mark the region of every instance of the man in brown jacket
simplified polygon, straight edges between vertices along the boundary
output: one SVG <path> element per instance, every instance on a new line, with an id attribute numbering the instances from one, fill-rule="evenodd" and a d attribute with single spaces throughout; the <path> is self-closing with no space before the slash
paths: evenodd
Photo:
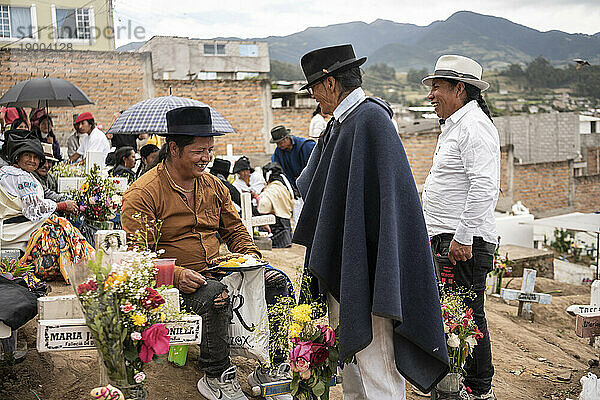
<path id="1" fill-rule="evenodd" d="M 198 381 L 198 391 L 208 399 L 233 400 L 246 400 L 237 381 L 236 368 L 230 362 L 228 329 L 232 316 L 232 310 L 226 286 L 205 272 L 209 261 L 218 256 L 220 245 L 217 232 L 232 252 L 261 256 L 248 233 L 232 203 L 228 190 L 217 177 L 203 172 L 213 156 L 214 136 L 223 135 L 215 132 L 212 126 L 209 107 L 183 107 L 168 111 L 166 143 L 161 151 L 159 164 L 139 178 L 126 192 L 123 199 L 122 226 L 130 235 L 143 228 L 136 214 L 145 215 L 148 220 L 163 220 L 158 248 L 165 250 L 164 257 L 177 258 L 174 280 L 174 284 L 182 293 L 184 305 L 203 317 L 203 330 L 199 366 L 206 374 Z M 276 271 L 270 271 L 266 277 L 267 302 L 277 296 L 288 294 L 284 276 Z M 251 376 L 262 383 L 270 377 L 274 380 L 285 378 L 260 367 Z M 286 368 L 279 368 L 278 372 L 286 372 Z"/>

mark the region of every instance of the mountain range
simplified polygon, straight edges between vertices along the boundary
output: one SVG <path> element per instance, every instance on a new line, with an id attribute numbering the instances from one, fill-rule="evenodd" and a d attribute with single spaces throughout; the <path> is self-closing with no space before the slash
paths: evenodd
<path id="1" fill-rule="evenodd" d="M 431 69 L 440 54 L 458 54 L 468 56 L 477 60 L 487 68 L 501 69 L 512 63 L 527 63 L 540 55 L 556 66 L 567 65 L 574 58 L 582 58 L 593 64 L 600 63 L 600 32 L 593 35 L 579 34 L 571 34 L 555 30 L 543 32 L 512 22 L 504 18 L 480 14 L 468 11 L 458 11 L 443 21 L 436 21 L 426 26 L 422 26 L 379 19 L 371 23 L 359 22 L 352 22 L 319 27 L 311 27 L 291 35 L 249 39 L 268 41 L 271 59 L 298 65 L 301 55 L 316 48 L 343 43 L 352 43 L 358 56 L 368 56 L 368 63 L 385 63 L 394 67 L 399 71 L 424 68 Z"/>

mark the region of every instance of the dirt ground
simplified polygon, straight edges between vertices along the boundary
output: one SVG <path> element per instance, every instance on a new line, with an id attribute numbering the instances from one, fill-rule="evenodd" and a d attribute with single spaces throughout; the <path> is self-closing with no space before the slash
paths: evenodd
<path id="1" fill-rule="evenodd" d="M 597 366 L 598 354 L 589 344 L 587 340 L 576 337 L 574 331 L 575 318 L 567 314 L 565 310 L 570 304 L 588 304 L 590 290 L 588 286 L 577 286 L 559 283 L 549 279 L 537 278 L 535 291 L 551 293 L 553 297 L 551 305 L 532 305 L 535 316 L 534 323 L 516 318 L 517 304 L 507 304 L 497 297 L 487 297 L 486 310 L 491 334 L 495 369 L 494 386 L 498 399 L 576 399 L 581 391 L 579 379 L 589 371 L 600 374 Z M 89 399 L 89 391 L 96 386 L 99 377 L 96 351 L 76 351 L 53 353 L 38 353 L 35 349 L 36 344 L 37 320 L 32 320 L 19 331 L 19 339 L 27 342 L 29 351 L 24 362 L 9 369 L 0 370 L 0 400 L 56 400 Z M 196 390 L 196 382 L 203 374 L 196 370 L 192 361 L 198 352 L 197 348 L 190 348 L 187 365 L 179 368 L 170 363 L 151 364 L 147 370 L 149 381 L 149 400 L 203 399 Z M 295 246 L 290 249 L 280 249 L 264 252 L 264 256 L 273 265 L 294 276 L 303 263 L 303 247 Z M 236 357 L 233 362 L 239 367 L 238 374 L 243 389 L 249 393 L 246 377 L 254 368 L 256 362 Z M 71 289 L 62 284 L 53 284 L 53 295 L 69 293 Z M 341 400 L 341 388 L 332 388 L 332 400 Z M 408 384 L 407 397 L 411 400 L 424 399 L 415 394 Z M 521 280 L 517 277 L 509 283 L 509 288 L 520 288 Z M 595 362 L 595 366 L 590 368 L 589 364 Z"/>

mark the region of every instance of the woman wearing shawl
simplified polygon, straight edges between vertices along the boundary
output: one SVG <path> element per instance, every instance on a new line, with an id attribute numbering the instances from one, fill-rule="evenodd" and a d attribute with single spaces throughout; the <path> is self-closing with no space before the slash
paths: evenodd
<path id="1" fill-rule="evenodd" d="M 87 257 L 92 248 L 81 235 L 68 221 L 53 214 L 56 210 L 67 210 L 67 202 L 56 202 L 44 198 L 43 186 L 33 177 L 32 172 L 45 163 L 45 157 L 40 142 L 33 138 L 12 140 L 8 145 L 9 165 L 0 168 L 0 217 L 3 221 L 1 241 L 3 246 L 18 248 L 25 251 L 22 261 L 35 264 L 35 272 L 38 277 L 46 279 L 62 275 L 67 282 L 69 282 L 63 267 L 68 262 L 76 262 L 83 257 Z"/>

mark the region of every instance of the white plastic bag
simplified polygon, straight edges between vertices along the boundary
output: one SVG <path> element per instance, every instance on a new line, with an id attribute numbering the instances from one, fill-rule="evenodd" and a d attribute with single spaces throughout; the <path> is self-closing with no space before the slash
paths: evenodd
<path id="1" fill-rule="evenodd" d="M 600 383 L 596 375 L 592 373 L 588 373 L 588 374 L 584 376 L 579 380 L 582 385 L 583 389 L 579 397 L 579 400 L 600 400 Z"/>
<path id="2" fill-rule="evenodd" d="M 269 346 L 269 326 L 267 308 L 265 297 L 264 266 L 251 271 L 235 272 L 222 279 L 222 283 L 227 285 L 232 303 L 233 313 L 233 319 L 229 329 L 230 339 L 230 351 L 232 356 L 241 356 L 256 359 L 265 365 L 270 365 Z"/>
<path id="3" fill-rule="evenodd" d="M 304 202 L 302 198 L 296 198 L 298 199 L 294 199 L 293 212 L 293 216 L 292 218 L 294 227 L 296 226 L 301 212 L 304 204 Z"/>

